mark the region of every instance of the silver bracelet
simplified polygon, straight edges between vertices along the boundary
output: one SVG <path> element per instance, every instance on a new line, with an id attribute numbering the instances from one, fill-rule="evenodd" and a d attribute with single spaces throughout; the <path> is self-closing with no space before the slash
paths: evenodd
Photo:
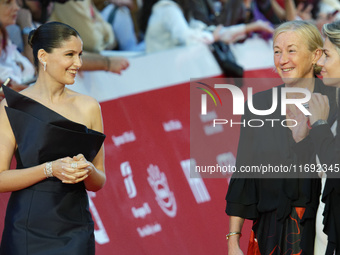
<path id="1" fill-rule="evenodd" d="M 44 172 L 47 178 L 49 178 L 53 177 L 53 175 L 52 162 L 47 162 L 45 168 L 44 167 Z"/>

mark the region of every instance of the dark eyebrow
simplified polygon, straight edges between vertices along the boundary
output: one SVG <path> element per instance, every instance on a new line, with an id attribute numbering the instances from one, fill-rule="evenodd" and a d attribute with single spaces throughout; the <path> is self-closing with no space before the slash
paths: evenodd
<path id="1" fill-rule="evenodd" d="M 65 49 L 64 54 L 74 53 L 72 54 L 77 54 L 77 51 L 73 50 L 66 50 Z M 82 54 L 83 52 L 84 51 L 80 51 L 79 54 Z"/>

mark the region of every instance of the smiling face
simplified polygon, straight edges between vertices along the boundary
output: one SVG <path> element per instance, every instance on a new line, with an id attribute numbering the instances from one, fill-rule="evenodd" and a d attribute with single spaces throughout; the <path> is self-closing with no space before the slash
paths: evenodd
<path id="1" fill-rule="evenodd" d="M 313 78 L 314 76 L 313 64 L 317 62 L 317 56 L 309 50 L 305 40 L 297 33 L 293 31 L 286 31 L 279 34 L 276 38 L 274 42 L 274 62 L 278 73 L 285 83 L 294 85 L 294 84 L 298 78 Z"/>
<path id="2" fill-rule="evenodd" d="M 62 43 L 60 47 L 53 49 L 51 53 L 46 53 L 43 49 L 40 53 L 39 59 L 46 62 L 47 64 L 46 72 L 50 77 L 59 83 L 64 84 L 73 84 L 75 81 L 75 77 L 77 72 L 82 64 L 81 56 L 82 54 L 82 42 L 80 38 L 75 36 L 71 36 L 70 39 Z M 44 72 L 41 68 L 40 72 Z"/>
<path id="3" fill-rule="evenodd" d="M 19 7 L 16 1 L 17 0 L 0 0 L 0 22 L 6 27 L 10 25 L 16 24 L 17 14 L 19 10 Z"/>
<path id="4" fill-rule="evenodd" d="M 324 53 L 318 62 L 318 65 L 322 67 L 321 74 L 323 77 L 323 82 L 326 84 L 324 85 L 340 87 L 340 56 L 336 46 L 326 37 L 324 44 L 323 51 Z"/>

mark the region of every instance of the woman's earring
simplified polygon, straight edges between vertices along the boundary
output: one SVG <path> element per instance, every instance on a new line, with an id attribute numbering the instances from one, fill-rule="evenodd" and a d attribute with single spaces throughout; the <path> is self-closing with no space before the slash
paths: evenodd
<path id="1" fill-rule="evenodd" d="M 43 66 L 43 70 L 46 71 L 46 67 L 47 63 L 46 62 L 42 62 Z"/>

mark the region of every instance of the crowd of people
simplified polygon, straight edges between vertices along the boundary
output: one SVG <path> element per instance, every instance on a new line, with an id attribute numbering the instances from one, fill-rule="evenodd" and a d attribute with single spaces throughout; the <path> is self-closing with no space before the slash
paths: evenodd
<path id="1" fill-rule="evenodd" d="M 154 0 L 148 1 L 126 0 L 68 0 L 46 1 L 18 0 L 14 1 L 0 1 L 0 19 L 1 27 L 7 28 L 1 30 L 2 41 L 0 63 L 0 83 L 7 77 L 12 77 L 10 85 L 14 90 L 21 90 L 36 79 L 36 73 L 33 66 L 33 58 L 32 51 L 27 39 L 30 31 L 49 21 L 58 21 L 69 25 L 77 30 L 83 40 L 84 52 L 82 57 L 83 63 L 81 70 L 87 71 L 96 70 L 103 70 L 119 74 L 129 67 L 128 58 L 107 56 L 100 53 L 105 50 L 114 51 L 137 51 L 149 53 L 169 49 L 177 46 L 201 43 L 210 44 L 219 41 L 225 44 L 236 43 L 241 43 L 256 32 L 265 39 L 271 38 L 274 28 L 284 21 L 300 19 L 312 21 L 321 30 L 323 24 L 332 22 L 337 16 L 340 5 L 337 0 L 302 1 L 296 0 L 246 0 L 242 1 L 230 0 Z M 1 100 L 4 94 L 0 94 Z"/>
<path id="2" fill-rule="evenodd" d="M 135 1 L 131 0 L 58 0 L 54 1 L 0 0 L 0 83 L 10 78 L 9 84 L 0 89 L 0 192 L 12 192 L 7 209 L 5 224 L 0 250 L 0 255 L 41 254 L 82 254 L 94 254 L 94 226 L 89 211 L 86 190 L 96 191 L 102 188 L 105 182 L 103 135 L 102 119 L 99 105 L 93 98 L 79 94 L 64 86 L 73 83 L 78 72 L 99 70 L 120 74 L 130 66 L 126 57 L 106 56 L 104 51 L 139 51 L 151 53 L 194 44 L 211 44 L 218 42 L 223 44 L 240 43 L 256 34 L 266 40 L 272 37 L 275 67 L 283 82 L 279 88 L 291 87 L 308 89 L 312 94 L 308 107 L 312 115 L 308 118 L 298 108 L 290 107 L 285 117 L 280 115 L 280 108 L 272 114 L 273 119 L 290 118 L 299 124 L 293 127 L 263 127 L 259 128 L 241 127 L 236 166 L 267 164 L 278 165 L 323 163 L 329 165 L 339 164 L 339 125 L 331 130 L 338 121 L 339 88 L 340 42 L 340 2 L 336 0 L 164 0 Z M 324 173 L 318 178 L 245 178 L 240 174 L 234 174 L 228 187 L 226 211 L 230 220 L 227 237 L 229 254 L 243 254 L 239 243 L 245 218 L 254 221 L 248 254 L 326 254 L 340 254 L 339 182 L 335 173 Z M 268 109 L 271 96 L 269 90 L 254 95 L 255 109 Z M 15 171 L 8 168 L 15 153 L 18 165 Z M 253 119 L 252 114 L 247 110 L 242 119 Z M 73 210 L 68 207 L 76 202 L 80 205 Z M 299 98 L 301 94 L 289 94 L 289 98 Z"/>

